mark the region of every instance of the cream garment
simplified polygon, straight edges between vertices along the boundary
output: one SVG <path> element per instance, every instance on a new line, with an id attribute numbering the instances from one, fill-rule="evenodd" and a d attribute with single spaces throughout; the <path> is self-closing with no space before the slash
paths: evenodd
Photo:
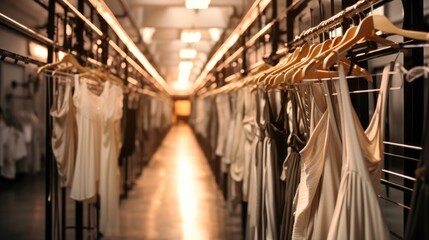
<path id="1" fill-rule="evenodd" d="M 325 86 L 327 96 L 326 101 L 328 107 L 320 118 L 320 111 L 316 103 L 325 102 L 325 99 L 314 96 L 311 117 L 311 123 L 319 121 L 311 131 L 309 139 L 306 146 L 300 151 L 301 159 L 301 181 L 297 193 L 297 201 L 294 224 L 292 235 L 292 239 L 326 239 L 329 228 L 329 222 L 331 221 L 334 210 L 340 182 L 340 178 L 342 159 L 342 145 L 335 118 L 332 104 L 330 98 L 330 94 Z"/>
<path id="2" fill-rule="evenodd" d="M 217 156 L 223 157 L 225 153 L 225 149 L 226 141 L 228 135 L 229 129 L 228 129 L 231 116 L 229 101 L 228 95 L 224 94 L 226 93 L 222 93 L 216 96 L 216 106 L 218 113 L 219 130 L 218 131 L 217 146 L 215 152 Z"/>
<path id="3" fill-rule="evenodd" d="M 233 134 L 232 158 L 231 159 L 230 173 L 233 180 L 240 183 L 243 179 L 244 169 L 244 152 L 245 138 L 243 126 L 244 104 L 244 94 L 245 88 L 241 88 L 237 93 L 237 104 L 235 120 L 236 125 Z"/>
<path id="4" fill-rule="evenodd" d="M 249 86 L 245 86 L 243 90 L 244 98 L 244 108 L 243 127 L 245 139 L 244 147 L 243 180 L 242 191 L 243 189 L 243 200 L 247 202 L 248 201 L 250 177 L 252 157 L 254 154 L 254 148 L 252 148 L 252 143 L 256 133 L 255 119 L 256 111 L 254 102 L 252 98 L 252 94 Z"/>
<path id="5" fill-rule="evenodd" d="M 249 220 L 248 223 L 248 231 L 246 235 L 246 239 L 262 239 L 263 232 L 262 223 L 262 174 L 263 168 L 262 164 L 263 150 L 263 143 L 265 136 L 265 131 L 266 123 L 263 114 L 265 110 L 266 104 L 265 96 L 259 88 L 254 92 L 252 96 L 255 107 L 255 117 L 254 121 L 255 129 L 255 135 L 252 144 L 251 168 L 249 192 L 248 209 Z"/>
<path id="6" fill-rule="evenodd" d="M 118 131 L 123 112 L 123 93 L 121 87 L 115 85 L 111 85 L 107 80 L 105 88 L 109 89 L 107 94 L 104 95 L 104 121 L 102 139 L 100 167 L 100 187 L 99 191 L 100 197 L 100 231 L 106 236 L 115 235 L 119 233 L 119 207 L 120 185 L 120 170 L 118 164 L 118 160 L 121 147 L 120 135 L 120 131 Z"/>
<path id="7" fill-rule="evenodd" d="M 390 235 L 383 218 L 380 208 L 377 195 L 371 182 L 371 178 L 368 171 L 364 150 L 367 146 L 361 144 L 360 137 L 364 136 L 362 128 L 356 123 L 347 83 L 342 64 L 339 69 L 340 80 L 336 84 L 339 91 L 338 100 L 340 104 L 340 110 L 342 131 L 343 149 L 343 163 L 341 179 L 337 200 L 327 239 L 389 239 Z M 368 141 L 372 140 L 376 142 L 377 148 L 382 150 L 382 143 L 385 105 L 388 86 L 388 74 L 390 70 L 390 66 L 386 66 L 383 71 L 383 76 L 376 108 L 370 126 L 375 125 L 379 126 L 375 129 L 377 134 L 371 132 Z"/>
<path id="8" fill-rule="evenodd" d="M 226 141 L 226 145 L 225 154 L 223 158 L 222 157 L 222 162 L 226 164 L 231 164 L 232 160 L 232 156 L 233 148 L 232 146 L 234 141 L 234 134 L 236 126 L 236 105 L 236 92 L 230 92 L 229 95 L 229 100 L 231 108 L 231 117 L 228 126 L 228 135 Z"/>
<path id="9" fill-rule="evenodd" d="M 74 80 L 75 84 L 75 90 L 73 98 L 73 101 L 76 108 L 76 119 L 78 130 L 78 140 L 74 175 L 71 190 L 71 198 L 78 201 L 88 200 L 96 196 L 99 177 L 100 161 L 102 138 L 105 94 L 108 94 L 105 85 L 100 96 L 96 95 L 88 89 L 87 80 L 76 75 Z"/>
<path id="10" fill-rule="evenodd" d="M 57 168 L 61 181 L 62 186 L 71 187 L 75 168 L 77 137 L 77 131 L 75 110 L 73 105 L 72 92 L 72 82 L 66 80 L 65 84 L 61 83 L 57 83 L 56 90 L 58 94 L 52 107 L 50 113 L 53 119 L 52 140 L 52 150 L 56 160 Z"/>

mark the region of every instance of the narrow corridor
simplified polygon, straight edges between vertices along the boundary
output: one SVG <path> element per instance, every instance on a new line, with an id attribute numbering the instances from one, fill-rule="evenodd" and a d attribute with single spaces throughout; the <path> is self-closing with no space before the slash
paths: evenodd
<path id="1" fill-rule="evenodd" d="M 182 239 L 191 240 L 196 239 L 200 240 L 211 239 L 241 239 L 241 231 L 240 215 L 236 214 L 232 216 L 227 212 L 226 204 L 216 183 L 213 175 L 201 149 L 198 144 L 189 126 L 185 125 L 179 125 L 172 128 L 155 154 L 134 187 L 129 193 L 128 198 L 121 202 L 121 236 L 109 239 L 133 240 L 142 239 L 172 240 Z"/>

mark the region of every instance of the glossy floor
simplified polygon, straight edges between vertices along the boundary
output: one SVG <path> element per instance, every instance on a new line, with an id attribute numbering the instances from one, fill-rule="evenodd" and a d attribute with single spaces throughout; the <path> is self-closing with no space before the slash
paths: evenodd
<path id="1" fill-rule="evenodd" d="M 114 238 L 103 238 L 110 240 L 175 240 L 179 239 L 190 240 L 196 239 L 200 240 L 241 239 L 241 225 L 239 213 L 233 214 L 228 213 L 225 202 L 212 174 L 209 166 L 189 126 L 185 125 L 179 125 L 172 128 L 132 189 L 128 194 L 128 198 L 121 201 L 121 235 Z M 14 181 L 0 181 L 0 239 L 44 239 L 44 182 L 43 173 L 38 176 L 20 176 Z M 67 205 L 67 225 L 72 225 L 74 221 L 74 202 L 70 200 Z M 67 233 L 67 239 L 74 239 L 74 232 L 71 228 Z"/>
<path id="2" fill-rule="evenodd" d="M 184 239 L 188 240 L 217 239 L 241 239 L 241 233 L 240 218 L 238 214 L 234 215 L 228 214 L 225 203 L 202 151 L 199 147 L 188 125 L 180 125 L 172 128 L 155 154 L 127 198 L 121 205 L 121 237 L 109 239 L 123 239 L 127 240 L 142 239 L 156 239 L 169 240 Z"/>

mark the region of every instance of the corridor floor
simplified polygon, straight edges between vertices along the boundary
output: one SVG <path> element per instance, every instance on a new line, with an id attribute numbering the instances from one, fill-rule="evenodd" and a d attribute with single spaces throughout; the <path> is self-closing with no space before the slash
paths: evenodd
<path id="1" fill-rule="evenodd" d="M 213 175 L 202 151 L 188 125 L 179 125 L 172 128 L 155 154 L 134 187 L 129 193 L 128 198 L 121 202 L 121 233 L 119 237 L 105 239 L 135 240 L 139 239 L 160 240 L 172 240 L 182 239 L 186 240 L 241 239 L 241 226 L 239 214 L 230 215 L 227 211 L 226 204 L 216 183 Z"/>

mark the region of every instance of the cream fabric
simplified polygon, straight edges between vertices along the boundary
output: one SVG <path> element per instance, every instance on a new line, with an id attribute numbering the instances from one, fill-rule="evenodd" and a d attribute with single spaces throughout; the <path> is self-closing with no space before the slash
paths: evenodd
<path id="1" fill-rule="evenodd" d="M 243 200 L 247 202 L 248 201 L 251 170 L 252 157 L 255 153 L 254 152 L 255 150 L 253 144 L 253 140 L 256 134 L 255 117 L 256 113 L 255 108 L 255 103 L 252 97 L 255 93 L 251 93 L 250 88 L 248 86 L 244 88 L 244 109 L 243 126 L 245 138 L 244 149 L 243 177 Z"/>
<path id="2" fill-rule="evenodd" d="M 57 86 L 57 90 L 58 94 L 52 107 L 50 113 L 53 119 L 52 140 L 52 147 L 62 185 L 67 187 L 71 187 L 74 173 L 77 141 L 77 131 L 75 111 L 73 103 L 71 82 L 68 81 L 65 83 L 64 90 L 62 85 Z M 61 82 L 56 84 L 62 84 Z"/>
<path id="3" fill-rule="evenodd" d="M 244 94 L 245 88 L 241 88 L 237 93 L 236 111 L 235 122 L 236 125 L 233 134 L 233 142 L 231 160 L 230 173 L 233 180 L 240 183 L 243 179 L 244 171 L 244 164 L 245 152 L 244 154 L 245 146 L 245 136 L 243 124 L 244 106 Z"/>
<path id="4" fill-rule="evenodd" d="M 362 143 L 359 139 L 363 136 L 362 129 L 356 122 L 352 109 L 348 86 L 346 81 L 343 67 L 340 65 L 339 69 L 340 81 L 336 84 L 339 91 L 338 100 L 340 104 L 341 119 L 343 146 L 343 165 L 340 186 L 335 208 L 327 239 L 389 239 L 390 235 L 383 218 L 380 208 L 377 195 L 374 189 L 366 163 L 366 157 L 365 150 L 368 146 L 363 145 L 359 147 Z M 387 91 L 389 66 L 385 66 L 383 73 L 383 77 L 376 110 L 374 116 L 368 129 L 374 124 L 379 125 L 375 130 L 377 133 L 370 131 L 369 139 L 377 142 L 373 145 L 379 145 L 378 149 L 382 149 L 383 123 L 384 113 Z"/>
<path id="5" fill-rule="evenodd" d="M 75 93 L 74 91 L 73 101 L 77 111 L 76 115 L 76 119 L 78 130 L 78 141 L 75 168 L 71 191 L 71 198 L 78 201 L 89 200 L 96 196 L 99 177 L 101 147 L 103 126 L 104 106 L 104 96 L 108 91 L 105 85 L 100 96 L 96 95 L 88 89 L 87 82 L 84 78 L 79 79 L 78 74 L 75 77 Z"/>
<path id="6" fill-rule="evenodd" d="M 104 122 L 102 136 L 101 156 L 100 165 L 100 187 L 99 191 L 100 197 L 100 231 L 106 236 L 115 235 L 119 233 L 119 206 L 120 184 L 120 170 L 118 166 L 118 159 L 121 147 L 120 132 L 120 122 L 123 112 L 123 93 L 121 87 L 114 85 L 110 85 L 108 80 L 105 87 L 108 88 L 108 94 L 103 95 L 104 99 Z"/>
<path id="7" fill-rule="evenodd" d="M 309 139 L 306 146 L 301 151 L 301 181 L 297 193 L 298 200 L 295 215 L 295 221 L 292 236 L 293 239 L 326 239 L 329 228 L 329 222 L 331 221 L 339 188 L 342 159 L 342 145 L 336 122 L 334 119 L 333 107 L 329 97 L 327 97 L 328 106 L 318 123 L 313 128 Z M 311 122 L 316 122 L 320 115 L 316 102 L 322 101 L 319 99 L 313 102 L 311 117 Z M 329 92 L 326 93 L 330 96 Z"/>

